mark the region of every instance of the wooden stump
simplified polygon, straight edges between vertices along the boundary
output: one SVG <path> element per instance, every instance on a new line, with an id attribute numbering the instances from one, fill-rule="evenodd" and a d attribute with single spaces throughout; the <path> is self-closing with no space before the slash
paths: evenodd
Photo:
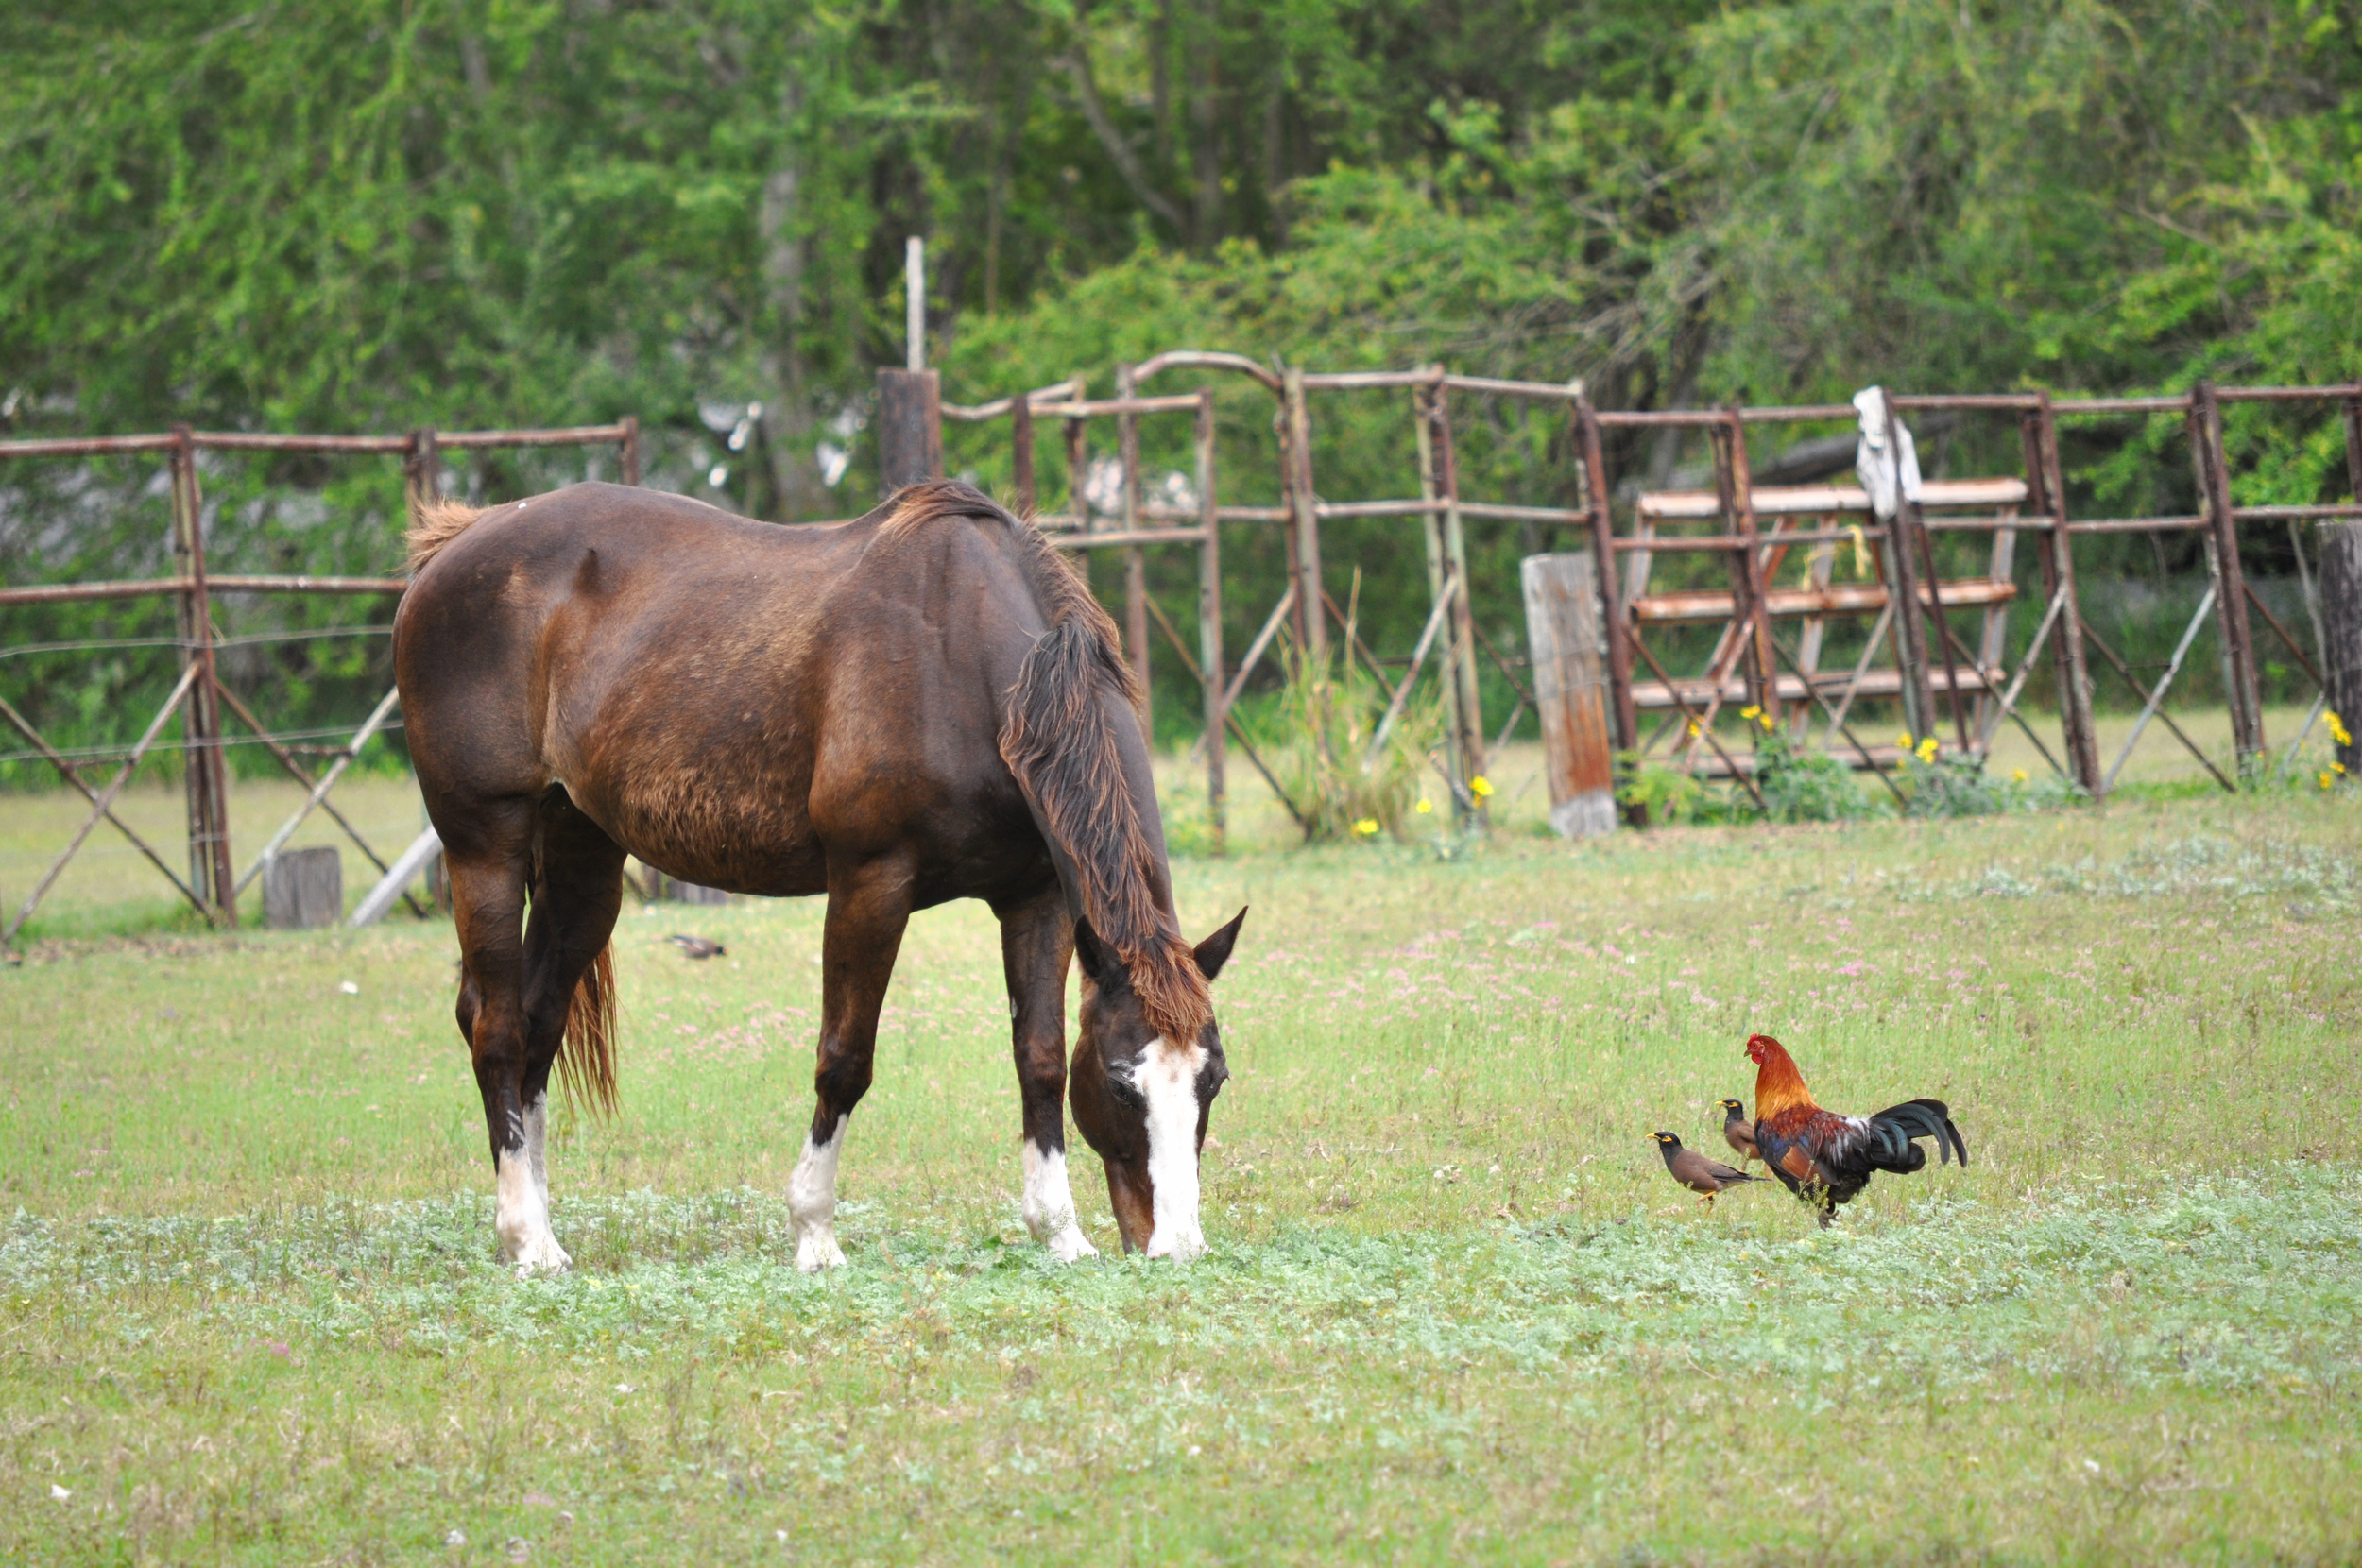
<path id="1" fill-rule="evenodd" d="M 336 925 L 344 913 L 340 852 L 333 846 L 279 851 L 265 864 L 263 878 L 265 927 L 272 929 L 319 929 Z"/>
<path id="2" fill-rule="evenodd" d="M 875 421 L 878 438 L 881 494 L 890 495 L 903 486 L 943 476 L 944 469 L 938 373 L 933 370 L 881 369 L 878 373 L 879 400 Z"/>
<path id="3" fill-rule="evenodd" d="M 2320 530 L 2320 593 L 2328 705 L 2351 738 L 2362 723 L 2362 523 L 2345 522 L 2326 524 Z M 2362 746 L 2352 740 L 2336 747 L 2336 759 L 2349 770 L 2349 779 L 2362 772 Z"/>
<path id="4" fill-rule="evenodd" d="M 1552 827 L 1570 838 L 1612 832 L 1617 824 L 1600 605 L 1594 561 L 1587 553 L 1528 556 L 1520 567 L 1534 688 L 1543 731 Z"/>

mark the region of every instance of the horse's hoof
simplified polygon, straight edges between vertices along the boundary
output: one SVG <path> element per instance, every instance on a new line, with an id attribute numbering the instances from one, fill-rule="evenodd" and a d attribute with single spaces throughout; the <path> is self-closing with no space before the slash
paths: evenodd
<path id="1" fill-rule="evenodd" d="M 1074 1263 L 1085 1257 L 1098 1255 L 1098 1251 L 1080 1231 L 1076 1225 L 1069 1224 L 1064 1230 L 1048 1239 L 1045 1244 L 1050 1253 L 1061 1263 Z"/>
<path id="2" fill-rule="evenodd" d="M 1154 1235 L 1145 1252 L 1150 1259 L 1168 1258 L 1176 1263 L 1187 1263 L 1204 1255 L 1207 1250 L 1202 1235 L 1193 1229 L 1169 1236 L 1161 1234 Z"/>
<path id="3" fill-rule="evenodd" d="M 796 1267 L 803 1272 L 815 1273 L 827 1269 L 843 1268 L 847 1261 L 832 1235 L 823 1232 L 805 1233 L 797 1241 Z"/>
<path id="4" fill-rule="evenodd" d="M 539 1274 L 556 1275 L 569 1270 L 573 1265 L 571 1257 L 553 1236 L 545 1234 L 512 1252 L 511 1258 L 519 1279 L 527 1279 Z"/>

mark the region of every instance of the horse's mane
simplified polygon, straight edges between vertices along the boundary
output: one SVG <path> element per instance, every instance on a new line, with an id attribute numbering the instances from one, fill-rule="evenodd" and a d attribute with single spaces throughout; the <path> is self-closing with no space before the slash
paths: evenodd
<path id="1" fill-rule="evenodd" d="M 1149 833 L 1132 795 L 1104 695 L 1117 694 L 1137 708 L 1138 683 L 1121 653 L 1115 624 L 1073 567 L 1028 520 L 1017 518 L 965 483 L 937 480 L 898 492 L 883 528 L 899 533 L 951 517 L 998 521 L 1008 529 L 1029 588 L 1050 626 L 1027 656 L 1008 698 L 999 742 L 1001 754 L 1071 863 L 1083 914 L 1127 968 L 1146 1022 L 1176 1046 L 1194 1043 L 1213 1016 L 1209 989 L 1188 945 L 1157 901 L 1156 890 L 1165 874 L 1163 848 Z"/>
<path id="2" fill-rule="evenodd" d="M 463 503 L 446 500 L 426 502 L 419 509 L 417 520 L 406 534 L 409 569 L 414 575 L 424 568 L 438 552 L 483 516 L 488 509 L 471 507 Z"/>

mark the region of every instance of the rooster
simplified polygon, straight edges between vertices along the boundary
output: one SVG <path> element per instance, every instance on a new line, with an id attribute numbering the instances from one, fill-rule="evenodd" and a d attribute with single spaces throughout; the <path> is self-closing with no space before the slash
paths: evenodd
<path id="1" fill-rule="evenodd" d="M 1956 1153 L 1963 1168 L 1969 1163 L 1966 1149 L 1943 1101 L 1928 1099 L 1911 1099 L 1864 1118 L 1841 1116 L 1817 1105 L 1791 1057 L 1776 1039 L 1760 1033 L 1750 1036 L 1745 1052 L 1757 1066 L 1755 1142 L 1769 1168 L 1789 1190 L 1814 1203 L 1820 1225 L 1828 1227 L 1838 1207 L 1860 1193 L 1874 1171 L 1911 1173 L 1926 1163 L 1916 1139 L 1934 1138 L 1943 1164 Z"/>

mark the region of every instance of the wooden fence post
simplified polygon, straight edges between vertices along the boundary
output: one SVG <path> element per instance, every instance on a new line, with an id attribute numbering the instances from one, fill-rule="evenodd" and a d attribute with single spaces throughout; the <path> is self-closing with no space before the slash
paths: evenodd
<path id="1" fill-rule="evenodd" d="M 878 371 L 879 404 L 877 414 L 881 494 L 889 495 L 902 487 L 943 476 L 943 464 L 939 377 L 937 371 L 881 368 Z"/>
<path id="2" fill-rule="evenodd" d="M 1019 516 L 1030 520 L 1036 507 L 1036 486 L 1035 467 L 1035 438 L 1029 395 L 1020 395 L 1013 400 L 1011 407 L 1012 481 L 1013 499 Z"/>
<path id="3" fill-rule="evenodd" d="M 312 929 L 334 927 L 344 918 L 340 853 L 334 846 L 280 850 L 265 861 L 262 876 L 265 928 L 272 929 Z"/>
<path id="4" fill-rule="evenodd" d="M 1744 622 L 1753 701 L 1775 724 L 1779 716 L 1777 683 L 1778 673 L 1766 602 L 1767 583 L 1753 497 L 1752 477 L 1740 408 L 1735 401 L 1727 410 L 1727 424 L 1715 433 L 1717 481 L 1727 527 L 1744 544 L 1734 559 L 1733 579 L 1739 619 Z"/>
<path id="5" fill-rule="evenodd" d="M 1200 673 L 1203 684 L 1210 852 L 1219 856 L 1226 849 L 1225 670 L 1223 642 L 1220 540 L 1214 415 L 1211 390 L 1199 391 L 1195 426 L 1195 480 L 1203 541 L 1200 548 L 1199 611 Z"/>
<path id="6" fill-rule="evenodd" d="M 421 427 L 413 431 L 410 437 L 410 449 L 403 463 L 406 496 L 414 521 L 422 517 L 425 506 L 439 499 L 441 472 L 439 451 L 435 431 L 430 427 Z"/>
<path id="7" fill-rule="evenodd" d="M 2362 724 L 2362 522 L 2346 521 L 2323 524 L 2319 532 L 2320 583 L 2325 689 L 2330 709 L 2337 715 L 2349 739 L 2336 747 L 2336 759 L 2349 770 L 2349 780 L 2362 779 L 2362 745 L 2353 739 L 2356 726 Z"/>
<path id="8" fill-rule="evenodd" d="M 1535 696 L 1543 734 L 1552 827 L 1567 838 L 1612 832 L 1617 820 L 1597 571 L 1591 554 L 1568 554 L 1528 556 L 1520 565 Z"/>
<path id="9" fill-rule="evenodd" d="M 639 421 L 636 415 L 625 415 L 620 421 L 623 431 L 620 446 L 621 453 L 621 481 L 624 485 L 636 487 L 641 484 L 641 459 Z"/>

